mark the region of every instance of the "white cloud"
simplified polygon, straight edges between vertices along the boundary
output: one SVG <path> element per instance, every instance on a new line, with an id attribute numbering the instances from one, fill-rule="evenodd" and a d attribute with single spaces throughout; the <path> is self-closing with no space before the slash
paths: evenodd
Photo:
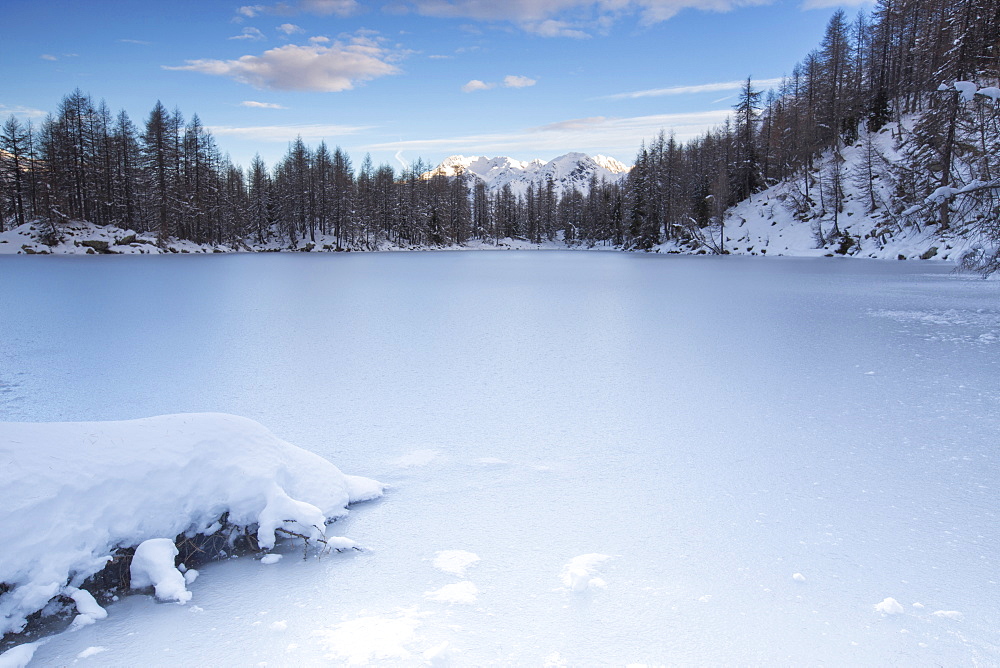
<path id="1" fill-rule="evenodd" d="M 301 27 L 294 24 L 289 23 L 285 23 L 277 26 L 276 30 L 285 34 L 289 36 L 293 34 L 305 32 Z"/>
<path id="2" fill-rule="evenodd" d="M 334 14 L 340 16 L 347 16 L 356 13 L 360 6 L 356 0 L 302 0 L 299 4 L 302 11 L 322 15 L 324 16 Z"/>
<path id="3" fill-rule="evenodd" d="M 317 44 L 324 43 L 328 43 L 331 41 L 329 37 L 323 36 L 314 36 L 309 38 L 309 42 Z"/>
<path id="4" fill-rule="evenodd" d="M 49 112 L 20 105 L 11 106 L 0 104 L 0 116 L 6 117 L 12 115 L 28 119 L 37 118 L 41 118 L 47 116 Z"/>
<path id="5" fill-rule="evenodd" d="M 509 0 L 502 2 L 491 0 L 412 0 L 412 4 L 418 13 L 429 16 L 452 18 L 466 18 L 486 20 L 537 21 L 546 19 L 564 10 L 576 7 L 594 5 L 593 0 Z"/>
<path id="6" fill-rule="evenodd" d="M 118 42 L 139 45 L 151 45 L 152 43 L 148 41 L 132 39 L 119 39 Z"/>
<path id="7" fill-rule="evenodd" d="M 731 113 L 728 109 L 701 112 L 618 118 L 597 117 L 562 121 L 542 126 L 514 131 L 431 139 L 380 143 L 359 148 L 364 151 L 392 151 L 441 152 L 450 154 L 523 156 L 533 158 L 543 154 L 555 155 L 571 151 L 583 151 L 591 154 L 600 153 L 626 157 L 635 154 L 641 142 L 653 138 L 662 130 L 673 130 L 678 140 L 682 141 L 700 136 L 723 123 Z"/>
<path id="8" fill-rule="evenodd" d="M 704 11 L 725 12 L 739 7 L 769 4 L 774 0 L 544 0 L 507 0 L 503 3 L 492 0 L 408 0 L 408 5 L 419 14 L 436 17 L 463 18 L 487 21 L 508 21 L 519 25 L 522 29 L 542 36 L 583 38 L 589 35 L 582 29 L 589 26 L 605 29 L 621 15 L 637 15 L 642 23 L 648 25 L 668 20 L 682 10 L 690 8 Z M 832 2 L 836 0 L 805 0 L 807 5 L 812 2 Z M 859 2 L 863 0 L 848 0 L 848 2 Z"/>
<path id="9" fill-rule="evenodd" d="M 684 86 L 678 86 L 656 89 L 652 89 L 615 94 L 607 96 L 603 99 L 636 99 L 640 98 L 692 94 L 734 90 L 738 90 L 745 84 L 745 80 L 722 82 Z M 753 86 L 757 89 L 765 89 L 779 85 L 783 81 L 779 78 L 752 80 Z"/>
<path id="10" fill-rule="evenodd" d="M 875 0 L 805 0 L 800 7 L 804 10 L 825 9 L 842 6 L 859 6 L 865 4 L 873 3 Z"/>
<path id="11" fill-rule="evenodd" d="M 597 116 L 588 118 L 576 119 L 571 119 L 533 128 L 532 132 L 559 131 L 565 131 L 591 128 L 605 123 L 608 119 L 603 116 Z"/>
<path id="12" fill-rule="evenodd" d="M 255 101 L 251 101 L 247 100 L 240 103 L 242 107 L 243 106 L 253 108 L 276 109 L 287 109 L 287 107 L 278 104 L 261 102 Z"/>
<path id="13" fill-rule="evenodd" d="M 304 141 L 313 142 L 354 134 L 370 129 L 374 126 L 356 126 L 313 124 L 301 124 L 297 125 L 269 126 L 250 126 L 246 127 L 230 126 L 205 126 L 215 136 L 229 136 L 264 142 L 287 142 L 292 141 L 297 137 L 301 137 Z"/>
<path id="14" fill-rule="evenodd" d="M 517 75 L 507 75 L 500 84 L 493 82 L 486 82 L 476 79 L 471 80 L 462 86 L 461 90 L 467 93 L 493 89 L 502 86 L 508 88 L 521 88 L 533 86 L 537 83 L 535 80 L 525 76 Z"/>
<path id="15" fill-rule="evenodd" d="M 253 27 L 245 27 L 240 35 L 230 37 L 229 40 L 265 40 L 266 36 L 258 29 Z"/>
<path id="16" fill-rule="evenodd" d="M 247 18 L 253 18 L 266 9 L 261 5 L 253 5 L 251 6 L 242 6 L 237 9 L 237 14 Z"/>
<path id="17" fill-rule="evenodd" d="M 503 81 L 503 86 L 510 88 L 521 88 L 533 86 L 537 83 L 535 80 L 525 76 L 515 75 L 506 75 Z"/>
<path id="18" fill-rule="evenodd" d="M 573 28 L 568 22 L 551 19 L 545 21 L 533 22 L 525 22 L 520 25 L 526 31 L 544 37 L 566 37 L 578 39 L 590 38 L 589 34 L 581 30 Z"/>
<path id="19" fill-rule="evenodd" d="M 42 54 L 40 57 L 41 59 L 49 61 L 54 61 L 58 60 L 57 57 L 51 54 Z"/>
<path id="20" fill-rule="evenodd" d="M 399 69 L 391 62 L 400 58 L 399 54 L 381 46 L 380 41 L 364 36 L 354 36 L 348 43 L 336 42 L 329 46 L 311 45 L 307 46 L 287 45 L 266 51 L 259 56 L 247 54 L 236 60 L 217 60 L 211 59 L 189 60 L 182 66 L 162 66 L 168 70 L 191 71 L 218 76 L 225 76 L 260 89 L 338 92 L 351 89 L 359 82 L 399 73 Z"/>
<path id="21" fill-rule="evenodd" d="M 494 83 L 487 83 L 477 79 L 473 79 L 461 87 L 462 91 L 467 93 L 484 90 L 488 90 L 493 88 L 497 85 Z"/>
<path id="22" fill-rule="evenodd" d="M 252 18 L 264 14 L 283 16 L 289 16 L 301 13 L 313 14 L 323 16 L 335 15 L 342 16 L 349 16 L 355 14 L 360 8 L 360 4 L 355 0 L 300 0 L 296 2 L 279 2 L 273 5 L 249 5 L 239 7 L 236 11 L 237 16 L 234 20 L 238 22 L 246 18 Z"/>

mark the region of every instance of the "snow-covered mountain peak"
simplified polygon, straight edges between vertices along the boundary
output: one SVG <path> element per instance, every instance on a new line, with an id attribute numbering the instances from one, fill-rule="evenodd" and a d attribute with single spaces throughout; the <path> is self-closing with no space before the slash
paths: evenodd
<path id="1" fill-rule="evenodd" d="M 524 194 L 531 184 L 536 188 L 545 187 L 550 179 L 559 194 L 574 188 L 583 191 L 589 190 L 591 180 L 604 181 L 618 181 L 631 169 L 615 159 L 600 155 L 592 157 L 580 152 L 571 152 L 548 161 L 537 159 L 526 162 L 503 156 L 493 157 L 456 155 L 448 157 L 434 169 L 424 175 L 428 178 L 437 175 L 449 176 L 468 175 L 483 182 L 489 190 L 497 190 L 509 185 L 516 194 Z"/>
<path id="2" fill-rule="evenodd" d="M 614 158 L 602 155 L 596 155 L 591 157 L 598 165 L 611 172 L 616 173 L 622 173 L 630 171 L 632 168 L 626 165 Z"/>

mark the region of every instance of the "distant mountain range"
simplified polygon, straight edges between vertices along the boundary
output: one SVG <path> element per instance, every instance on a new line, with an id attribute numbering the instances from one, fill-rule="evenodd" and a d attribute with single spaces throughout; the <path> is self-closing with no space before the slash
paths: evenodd
<path id="1" fill-rule="evenodd" d="M 582 153 L 572 152 L 547 161 L 537 160 L 525 162 L 506 157 L 491 158 L 475 156 L 469 157 L 458 155 L 447 158 L 434 169 L 426 173 L 427 177 L 438 175 L 451 176 L 466 174 L 483 181 L 489 190 L 498 190 L 509 184 L 514 194 L 523 195 L 528 189 L 529 184 L 534 184 L 535 188 L 543 187 L 551 178 L 559 196 L 573 188 L 585 193 L 589 190 L 590 179 L 596 176 L 598 181 L 618 182 L 627 175 L 631 168 L 613 158 L 600 155 L 592 157 Z"/>

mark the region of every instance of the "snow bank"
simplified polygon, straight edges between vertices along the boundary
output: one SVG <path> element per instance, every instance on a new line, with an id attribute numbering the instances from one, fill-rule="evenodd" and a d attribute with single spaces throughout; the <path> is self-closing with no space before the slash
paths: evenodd
<path id="1" fill-rule="evenodd" d="M 90 595 L 78 589 L 87 578 L 102 570 L 117 548 L 138 546 L 132 566 L 133 586 L 152 585 L 161 599 L 183 602 L 191 598 L 184 585 L 188 580 L 174 566 L 174 538 L 179 535 L 211 534 L 221 528 L 220 520 L 226 513 L 229 525 L 258 527 L 259 545 L 271 547 L 282 530 L 313 538 L 323 537 L 325 521 L 345 515 L 348 503 L 378 497 L 383 486 L 369 479 L 344 475 L 327 460 L 279 439 L 257 422 L 236 416 L 208 413 L 164 416 L 120 422 L 68 423 L 0 423 L 0 458 L 6 476 L 0 491 L 0 546 L 0 634 L 22 631 L 28 615 L 42 609 L 52 598 L 62 595 L 74 598 L 83 623 L 100 618 L 102 611 Z M 335 539 L 337 545 L 354 545 L 346 539 Z"/>
<path id="2" fill-rule="evenodd" d="M 16 646 L 5 652 L 0 655 L 0 668 L 23 668 L 29 664 L 35 652 L 44 641 L 37 641 Z"/>

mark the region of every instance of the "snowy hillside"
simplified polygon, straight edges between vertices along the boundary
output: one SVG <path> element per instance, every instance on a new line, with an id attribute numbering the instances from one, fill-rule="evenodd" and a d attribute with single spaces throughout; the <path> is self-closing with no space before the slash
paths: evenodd
<path id="1" fill-rule="evenodd" d="M 489 190 L 496 191 L 509 184 L 515 195 L 523 195 L 532 183 L 536 188 L 543 187 L 550 178 L 555 185 L 558 196 L 574 188 L 583 192 L 589 191 L 589 183 L 594 176 L 599 181 L 617 182 L 624 178 L 630 168 L 617 160 L 603 155 L 591 156 L 577 152 L 571 152 L 548 161 L 536 160 L 524 162 L 506 157 L 491 158 L 475 156 L 469 157 L 458 155 L 447 158 L 426 176 L 469 174 L 484 182 Z"/>
<path id="2" fill-rule="evenodd" d="M 700 242 L 662 244 L 656 249 L 662 252 L 723 251 L 730 254 L 753 255 L 821 256 L 837 255 L 887 259 L 959 260 L 963 253 L 983 242 L 977 231 L 959 226 L 942 232 L 936 225 L 920 225 L 912 216 L 927 204 L 902 201 L 895 192 L 892 171 L 901 158 L 897 146 L 899 136 L 911 131 L 915 119 L 910 117 L 901 124 L 891 123 L 875 134 L 862 131 L 856 142 L 841 149 L 838 155 L 829 150 L 817 159 L 813 170 L 779 183 L 737 204 L 726 212 L 724 232 L 717 226 L 702 231 Z M 842 193 L 840 207 L 831 201 L 834 180 Z"/>

